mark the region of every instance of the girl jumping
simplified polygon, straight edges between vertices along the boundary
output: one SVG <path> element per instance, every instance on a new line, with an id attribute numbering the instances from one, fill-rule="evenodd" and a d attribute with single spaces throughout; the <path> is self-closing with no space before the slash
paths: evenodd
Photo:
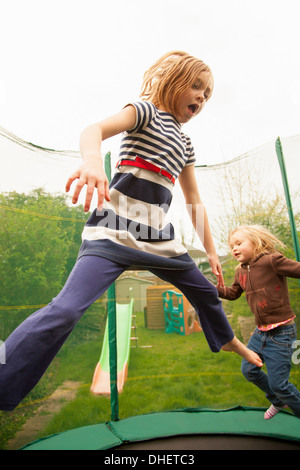
<path id="1" fill-rule="evenodd" d="M 300 418 L 300 391 L 289 381 L 293 343 L 296 339 L 296 326 L 294 322 L 295 315 L 290 304 L 286 278 L 300 278 L 300 263 L 285 257 L 279 252 L 277 247 L 285 247 L 277 238 L 264 228 L 256 225 L 243 226 L 232 231 L 229 237 L 229 242 L 233 255 L 239 263 L 235 275 L 234 281 L 231 287 L 218 286 L 219 297 L 230 300 L 234 300 L 240 297 L 244 291 L 250 308 L 255 317 L 255 321 L 257 326 L 249 342 L 248 347 L 259 355 L 267 367 L 267 374 L 254 364 L 244 358 L 242 362 L 242 372 L 246 379 L 261 389 L 272 404 L 265 414 L 265 419 L 271 419 L 283 406 L 288 406 L 296 416 Z"/>
<path id="2" fill-rule="evenodd" d="M 68 180 L 65 190 L 70 191 L 71 184 L 76 180 L 72 202 L 76 203 L 83 186 L 87 186 L 85 210 L 89 210 L 94 191 L 98 191 L 98 205 L 87 221 L 82 234 L 82 243 L 77 261 L 62 291 L 49 304 L 26 319 L 10 336 L 5 342 L 6 354 L 6 364 L 0 365 L 0 410 L 12 410 L 36 384 L 78 321 L 90 305 L 101 296 L 124 270 L 135 268 L 148 270 L 177 287 L 187 298 L 197 312 L 210 349 L 215 353 L 221 350 L 234 351 L 259 368 L 262 364 L 260 357 L 244 345 L 236 338 L 225 316 L 217 290 L 201 273 L 183 246 L 175 239 L 173 226 L 166 218 L 171 201 L 174 183 L 178 179 L 190 211 L 191 219 L 206 251 L 213 273 L 217 276 L 219 285 L 223 285 L 222 271 L 212 238 L 206 213 L 199 194 L 194 171 L 195 155 L 190 139 L 182 131 L 182 126 L 200 113 L 212 94 L 213 88 L 213 78 L 209 67 L 201 61 L 182 51 L 174 51 L 163 56 L 145 73 L 139 102 L 128 103 L 119 113 L 98 123 L 89 126 L 81 133 L 80 148 L 83 161 L 81 166 Z M 104 171 L 101 153 L 101 141 L 123 132 L 118 164 L 110 186 Z"/>

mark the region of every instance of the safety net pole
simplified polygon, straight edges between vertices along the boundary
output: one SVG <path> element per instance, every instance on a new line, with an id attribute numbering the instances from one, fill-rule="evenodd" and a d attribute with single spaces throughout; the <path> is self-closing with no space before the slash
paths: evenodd
<path id="1" fill-rule="evenodd" d="M 118 398 L 117 377 L 117 336 L 116 313 L 116 297 L 115 282 L 108 289 L 107 293 L 108 303 L 108 328 L 109 350 L 110 379 L 111 401 L 111 421 L 119 421 L 119 402 Z M 105 156 L 105 161 L 104 163 L 106 175 L 110 183 L 111 180 L 111 155 L 109 151 Z"/>
<path id="2" fill-rule="evenodd" d="M 276 151 L 281 173 L 284 189 L 286 201 L 289 217 L 292 234 L 293 241 L 296 260 L 300 262 L 300 251 L 298 237 L 295 220 L 292 205 L 290 194 L 285 162 L 282 147 L 281 141 L 279 136 L 276 141 Z"/>
<path id="3" fill-rule="evenodd" d="M 108 326 L 109 348 L 110 379 L 111 399 L 111 420 L 115 421 L 119 420 L 119 405 L 118 400 L 117 377 L 117 356 L 116 323 L 116 305 L 115 286 L 114 282 L 108 289 Z"/>

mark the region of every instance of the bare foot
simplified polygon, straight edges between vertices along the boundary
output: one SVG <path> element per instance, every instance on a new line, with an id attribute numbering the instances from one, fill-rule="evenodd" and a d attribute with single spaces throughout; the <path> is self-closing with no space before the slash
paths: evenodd
<path id="1" fill-rule="evenodd" d="M 227 351 L 231 351 L 235 352 L 249 362 L 259 367 L 263 367 L 263 363 L 258 355 L 253 351 L 249 349 L 235 337 L 234 337 L 232 341 L 226 344 L 222 347 L 222 350 Z"/>

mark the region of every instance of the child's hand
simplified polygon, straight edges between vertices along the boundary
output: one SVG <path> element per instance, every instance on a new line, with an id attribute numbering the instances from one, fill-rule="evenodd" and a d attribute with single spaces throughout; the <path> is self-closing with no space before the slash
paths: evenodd
<path id="1" fill-rule="evenodd" d="M 66 192 L 68 192 L 73 182 L 78 178 L 78 181 L 73 194 L 72 201 L 73 205 L 77 203 L 80 193 L 85 184 L 87 185 L 87 190 L 84 208 L 85 212 L 89 211 L 94 192 L 94 189 L 97 189 L 98 197 L 98 210 L 101 211 L 103 206 L 104 198 L 108 201 L 110 200 L 109 193 L 109 183 L 104 171 L 104 170 L 99 162 L 99 160 L 85 160 L 79 168 L 69 178 L 66 185 Z"/>
<path id="2" fill-rule="evenodd" d="M 216 255 L 210 256 L 212 255 L 208 255 L 208 260 L 210 265 L 212 269 L 212 273 L 217 277 L 217 287 L 224 287 L 224 281 L 221 264 L 220 264 L 218 256 Z"/>

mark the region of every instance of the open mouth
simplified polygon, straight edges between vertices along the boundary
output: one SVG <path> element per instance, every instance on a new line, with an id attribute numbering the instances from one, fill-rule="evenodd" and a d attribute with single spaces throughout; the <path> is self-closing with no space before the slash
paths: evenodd
<path id="1" fill-rule="evenodd" d="M 196 110 L 197 112 L 198 106 L 199 105 L 193 104 L 192 104 L 188 106 L 189 111 L 193 114 L 195 114 Z"/>

